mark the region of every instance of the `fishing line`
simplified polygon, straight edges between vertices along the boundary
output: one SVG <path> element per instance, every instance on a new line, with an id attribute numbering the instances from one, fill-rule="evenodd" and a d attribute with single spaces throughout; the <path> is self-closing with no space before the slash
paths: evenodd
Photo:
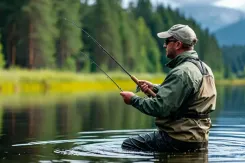
<path id="1" fill-rule="evenodd" d="M 66 18 L 64 18 L 65 20 L 71 23 L 82 30 L 88 37 L 92 39 L 92 41 L 98 45 L 103 51 L 104 52 L 114 61 L 121 67 L 123 71 L 129 75 L 131 77 L 132 75 L 118 62 L 116 60 L 113 56 L 108 53 L 110 52 L 107 52 L 105 48 L 95 39 L 87 32 L 82 28 L 77 25 L 74 21 L 69 20 Z"/>
<path id="2" fill-rule="evenodd" d="M 118 67 L 119 65 L 123 71 L 128 75 L 129 75 L 130 78 L 139 86 L 140 86 L 139 80 L 134 76 L 129 73 L 119 62 L 117 62 L 115 58 L 108 53 L 110 52 L 107 52 L 105 48 L 95 39 L 87 32 L 82 28 L 77 25 L 74 21 L 68 20 L 67 18 L 63 18 L 67 21 L 71 23 L 78 28 L 80 28 L 88 37 L 92 39 L 93 42 L 97 44 L 97 46 L 99 46 L 103 51 L 104 52 L 116 63 L 117 63 Z M 155 97 L 157 95 L 150 89 L 147 90 L 147 91 L 151 96 Z"/>
<path id="3" fill-rule="evenodd" d="M 117 86 L 119 90 L 123 92 L 123 91 L 119 85 L 107 74 L 104 70 L 100 68 L 98 64 L 89 56 L 85 53 L 81 52 L 81 53 L 87 57 L 91 62 L 92 63 L 96 65 L 109 79 Z"/>

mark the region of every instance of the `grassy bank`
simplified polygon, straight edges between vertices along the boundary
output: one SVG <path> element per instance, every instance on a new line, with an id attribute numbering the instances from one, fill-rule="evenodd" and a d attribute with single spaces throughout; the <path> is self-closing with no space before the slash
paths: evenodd
<path id="1" fill-rule="evenodd" d="M 46 70 L 37 70 L 33 71 L 25 70 L 11 70 L 9 71 L 1 71 L 0 80 L 0 94 L 6 94 L 21 93 L 25 94 L 34 93 L 66 93 L 79 92 L 102 91 L 113 91 L 118 89 L 105 75 L 101 73 L 96 74 L 77 73 L 67 72 L 62 72 Z M 119 73 L 113 72 L 109 72 L 108 75 L 124 90 L 135 90 L 135 83 L 131 80 L 127 74 L 120 72 Z M 154 83 L 160 83 L 165 79 L 165 74 L 131 74 L 134 75 L 139 79 L 149 80 Z M 230 80 L 226 80 L 218 78 L 216 81 L 217 84 L 228 85 L 245 85 L 245 80 L 240 80 L 236 79 Z"/>
<path id="2" fill-rule="evenodd" d="M 46 70 L 38 71 L 39 70 L 34 71 L 22 70 L 12 70 L 8 71 L 1 71 L 0 82 L 0 94 L 27 93 L 39 93 L 56 92 L 60 93 L 73 92 L 103 91 L 112 91 L 118 89 L 105 75 L 101 73 L 95 74 L 77 73 L 67 72 L 62 72 Z M 119 73 L 112 72 L 107 74 L 124 90 L 130 90 L 135 89 L 135 83 L 125 74 L 121 72 Z M 158 83 L 162 82 L 166 75 L 162 74 L 133 74 L 139 79 L 149 80 L 150 82 Z"/>

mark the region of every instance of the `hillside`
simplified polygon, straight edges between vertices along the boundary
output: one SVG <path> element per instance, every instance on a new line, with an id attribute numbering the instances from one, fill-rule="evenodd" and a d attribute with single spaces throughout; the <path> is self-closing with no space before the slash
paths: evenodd
<path id="1" fill-rule="evenodd" d="M 222 28 L 226 26 L 234 23 L 240 20 L 245 18 L 245 13 L 242 12 L 234 9 L 222 7 L 213 6 L 209 5 L 187 5 L 180 8 L 179 7 L 180 12 L 186 16 L 186 17 L 190 17 L 197 21 L 202 27 L 203 28 L 207 28 L 212 32 Z"/>
<path id="2" fill-rule="evenodd" d="M 234 45 L 245 45 L 245 31 L 244 33 L 245 25 L 245 19 L 242 20 L 230 25 L 216 31 L 215 34 L 216 37 L 218 41 L 219 45 L 223 46 L 224 45 L 229 45 L 227 46 Z"/>

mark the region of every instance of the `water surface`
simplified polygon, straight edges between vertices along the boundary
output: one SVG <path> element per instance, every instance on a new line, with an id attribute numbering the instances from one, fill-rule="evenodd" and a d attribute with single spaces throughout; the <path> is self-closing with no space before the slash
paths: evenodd
<path id="1" fill-rule="evenodd" d="M 104 93 L 94 93 L 76 96 L 72 96 L 67 95 L 61 98 L 54 100 L 44 97 L 36 97 L 34 101 L 26 99 L 24 95 L 17 100 L 10 98 L 0 106 L 0 140 L 1 160 L 4 162 L 89 162 L 93 161 L 110 162 L 160 162 L 158 161 L 170 162 L 245 162 L 245 122 L 244 118 L 245 112 L 245 88 L 241 86 L 239 87 L 227 87 L 218 87 L 218 99 L 216 111 L 212 113 L 211 118 L 213 122 L 213 126 L 210 133 L 209 147 L 207 152 L 185 153 L 152 153 L 125 151 L 121 149 L 121 144 L 124 139 L 128 137 L 143 133 L 151 132 L 155 130 L 154 119 L 141 113 L 132 107 L 124 104 L 118 92 Z"/>

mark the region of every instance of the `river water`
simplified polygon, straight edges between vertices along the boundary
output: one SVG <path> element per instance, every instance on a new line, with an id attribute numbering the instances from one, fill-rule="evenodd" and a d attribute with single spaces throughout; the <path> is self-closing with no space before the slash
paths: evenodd
<path id="1" fill-rule="evenodd" d="M 52 100 L 47 96 L 27 98 L 26 96 L 10 98 L 1 104 L 0 109 L 0 138 L 1 162 L 76 162 L 92 162 L 96 161 L 103 162 L 190 162 L 245 162 L 245 87 L 241 86 L 218 86 L 218 98 L 216 111 L 211 114 L 213 125 L 210 134 L 208 151 L 204 152 L 188 153 L 151 153 L 126 151 L 121 149 L 121 144 L 123 140 L 130 136 L 150 132 L 155 130 L 154 120 L 153 118 L 143 114 L 132 107 L 124 104 L 118 92 L 114 92 L 102 93 L 100 92 L 74 96 L 68 95 Z"/>

